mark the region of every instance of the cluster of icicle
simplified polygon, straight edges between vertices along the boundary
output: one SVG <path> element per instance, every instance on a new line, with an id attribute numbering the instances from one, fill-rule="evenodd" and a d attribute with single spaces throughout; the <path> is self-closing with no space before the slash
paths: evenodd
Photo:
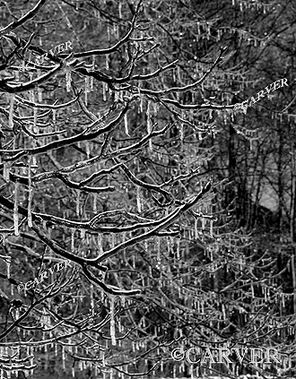
<path id="1" fill-rule="evenodd" d="M 34 358 L 33 351 L 32 347 L 27 347 L 26 351 L 22 352 L 22 358 L 21 355 L 21 346 L 12 347 L 4 346 L 0 346 L 0 358 L 5 362 L 1 363 L 0 372 L 0 379 L 9 379 L 13 376 L 14 377 L 18 376 L 19 371 L 25 373 L 25 377 L 31 377 L 33 374 L 33 368 L 35 367 L 33 359 Z"/>
<path id="2" fill-rule="evenodd" d="M 274 6 L 274 4 L 270 4 L 264 3 L 260 1 L 256 0 L 255 1 L 251 0 L 232 0 L 232 5 L 235 6 L 239 6 L 240 11 L 242 12 L 245 10 L 251 10 L 262 11 L 265 15 L 267 12 L 271 12 L 271 11 Z"/>

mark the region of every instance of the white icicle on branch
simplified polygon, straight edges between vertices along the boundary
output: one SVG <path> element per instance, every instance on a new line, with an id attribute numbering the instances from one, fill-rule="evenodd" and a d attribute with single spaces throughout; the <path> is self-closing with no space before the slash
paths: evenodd
<path id="1" fill-rule="evenodd" d="M 115 300 L 113 296 L 112 296 L 110 300 L 110 329 L 111 341 L 113 346 L 116 345 L 115 327 L 114 310 Z"/>
<path id="2" fill-rule="evenodd" d="M 33 157 L 29 156 L 28 161 L 28 225 L 30 228 L 33 227 L 32 216 L 32 201 L 33 197 L 32 180 L 32 174 L 31 170 L 32 162 L 32 158 Z"/>
<path id="3" fill-rule="evenodd" d="M 19 188 L 19 183 L 17 180 L 15 184 L 14 201 L 13 219 L 14 225 L 14 232 L 15 236 L 19 236 L 19 221 L 18 206 Z"/>
<path id="4" fill-rule="evenodd" d="M 10 99 L 9 117 L 9 128 L 12 129 L 13 129 L 13 125 L 14 125 L 13 121 L 13 117 L 14 101 L 15 99 L 14 94 L 11 94 Z"/>
<path id="5" fill-rule="evenodd" d="M 152 131 L 152 123 L 151 116 L 150 105 L 151 107 L 150 101 L 148 101 L 146 114 L 147 118 L 147 132 L 149 135 Z M 149 142 L 149 148 L 151 152 L 153 149 L 152 143 L 152 139 L 150 137 Z"/>

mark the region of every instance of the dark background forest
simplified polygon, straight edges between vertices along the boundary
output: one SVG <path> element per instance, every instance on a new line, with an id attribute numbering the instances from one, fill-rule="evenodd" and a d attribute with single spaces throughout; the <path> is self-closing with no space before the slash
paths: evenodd
<path id="1" fill-rule="evenodd" d="M 296 0 L 158 0 L 53 0 L 0 1 L 0 378 L 166 378 L 256 375 L 263 377 L 295 377 L 296 365 L 296 124 L 295 58 L 296 54 Z M 274 348 L 284 360 L 255 366 L 247 352 L 243 363 L 232 356 L 233 366 L 175 359 L 171 353 L 175 350 L 207 347 Z"/>

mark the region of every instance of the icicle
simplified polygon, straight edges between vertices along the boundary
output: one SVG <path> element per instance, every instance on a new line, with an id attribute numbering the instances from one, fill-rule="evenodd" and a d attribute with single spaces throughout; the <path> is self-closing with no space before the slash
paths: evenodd
<path id="1" fill-rule="evenodd" d="M 110 300 L 110 332 L 112 344 L 113 346 L 116 345 L 115 327 L 114 310 L 114 305 L 115 301 L 113 295 Z"/>
<path id="2" fill-rule="evenodd" d="M 210 235 L 212 238 L 213 234 L 213 220 L 211 220 L 210 223 Z"/>
<path id="3" fill-rule="evenodd" d="M 7 279 L 10 279 L 10 273 L 11 261 L 11 257 L 7 257 L 6 261 L 7 271 Z"/>
<path id="4" fill-rule="evenodd" d="M 14 124 L 13 121 L 14 105 L 14 101 L 15 99 L 14 94 L 11 94 L 10 99 L 9 117 L 9 128 L 12 129 L 13 129 Z"/>
<path id="5" fill-rule="evenodd" d="M 113 27 L 113 35 L 116 36 L 114 37 L 118 39 L 119 37 L 119 28 L 117 24 L 114 24 Z"/>
<path id="6" fill-rule="evenodd" d="M 152 131 L 152 126 L 150 110 L 150 102 L 148 102 L 147 107 L 146 116 L 147 114 L 147 132 L 149 135 Z M 149 148 L 152 152 L 153 148 L 152 143 L 152 138 L 150 138 L 149 141 Z"/>
<path id="7" fill-rule="evenodd" d="M 198 237 L 198 220 L 196 217 L 195 222 L 195 239 L 199 238 Z"/>
<path id="8" fill-rule="evenodd" d="M 33 133 L 37 133 L 36 134 L 38 133 L 37 124 L 37 112 L 38 112 L 36 107 L 34 107 L 33 112 Z"/>
<path id="9" fill-rule="evenodd" d="M 103 250 L 102 235 L 100 234 L 98 234 L 97 243 L 99 255 L 102 255 L 104 251 Z"/>
<path id="10" fill-rule="evenodd" d="M 80 214 L 80 194 L 77 190 L 76 205 L 76 215 L 79 216 Z"/>
<path id="11" fill-rule="evenodd" d="M 205 218 L 202 218 L 201 222 L 202 220 L 202 230 L 205 230 L 206 220 Z"/>
<path id="12" fill-rule="evenodd" d="M 160 270 L 161 266 L 161 242 L 160 238 L 157 238 L 157 265 L 160 267 L 158 267 Z"/>
<path id="13" fill-rule="evenodd" d="M 64 371 L 66 367 L 65 366 L 65 349 L 63 345 L 62 348 L 62 366 Z"/>
<path id="14" fill-rule="evenodd" d="M 266 13 L 266 9 L 267 9 L 265 4 L 262 4 L 263 12 L 265 15 Z"/>
<path id="15" fill-rule="evenodd" d="M 122 5 L 121 1 L 119 1 L 118 8 L 119 19 L 122 19 Z"/>
<path id="16" fill-rule="evenodd" d="M 216 42 L 220 41 L 221 37 L 221 31 L 219 28 L 217 32 Z M 216 88 L 216 83 L 215 85 L 215 90 Z"/>
<path id="17" fill-rule="evenodd" d="M 103 81 L 102 83 L 102 93 L 103 101 L 106 101 L 107 100 L 106 93 L 106 89 L 107 83 L 106 85 Z"/>
<path id="18" fill-rule="evenodd" d="M 90 303 L 91 313 L 94 314 L 94 292 L 93 285 L 91 285 L 90 288 Z"/>
<path id="19" fill-rule="evenodd" d="M 54 108 L 52 111 L 52 119 L 54 125 L 56 122 L 56 111 Z"/>
<path id="20" fill-rule="evenodd" d="M 85 240 L 86 236 L 86 230 L 85 229 L 81 229 L 80 232 L 80 239 L 81 241 Z"/>
<path id="21" fill-rule="evenodd" d="M 4 162 L 3 165 L 3 179 L 7 182 L 9 182 L 10 178 L 10 166 L 8 162 Z"/>
<path id="22" fill-rule="evenodd" d="M 93 212 L 96 213 L 97 213 L 97 193 L 93 193 Z"/>
<path id="23" fill-rule="evenodd" d="M 17 180 L 15 184 L 14 201 L 14 212 L 13 216 L 14 226 L 14 232 L 15 236 L 19 236 L 19 224 L 18 226 L 19 221 L 18 206 L 19 188 L 19 183 Z"/>
<path id="24" fill-rule="evenodd" d="M 106 64 L 106 70 L 109 70 L 109 56 L 107 53 L 106 58 L 106 62 L 105 60 Z M 109 28 L 108 29 L 109 31 Z"/>
<path id="25" fill-rule="evenodd" d="M 20 67 L 20 71 L 23 72 L 27 69 L 26 68 L 25 61 L 23 60 Z M 18 78 L 18 82 L 19 80 L 19 73 L 17 71 Z"/>
<path id="26" fill-rule="evenodd" d="M 88 140 L 86 143 L 86 147 L 85 145 L 87 159 L 91 158 L 90 157 L 90 144 Z"/>
<path id="27" fill-rule="evenodd" d="M 143 111 L 143 96 L 141 95 L 141 91 L 139 87 L 138 89 L 140 100 L 140 108 L 141 114 Z"/>
<path id="28" fill-rule="evenodd" d="M 72 81 L 71 74 L 71 70 L 72 69 L 68 68 L 66 70 L 65 81 L 66 79 L 66 91 L 69 92 L 71 91 L 71 79 Z"/>
<path id="29" fill-rule="evenodd" d="M 89 88 L 90 92 L 93 91 L 94 87 L 94 79 L 91 75 L 91 77 L 89 77 Z"/>
<path id="30" fill-rule="evenodd" d="M 136 268 L 136 264 L 135 255 L 133 255 L 132 260 L 132 266 L 134 270 Z"/>
<path id="31" fill-rule="evenodd" d="M 72 229 L 71 232 L 71 251 L 74 252 L 75 250 L 75 237 L 74 239 L 75 233 L 75 229 Z"/>
<path id="32" fill-rule="evenodd" d="M 32 183 L 32 179 L 31 174 L 32 176 L 31 167 L 32 160 L 31 156 L 29 156 L 28 161 L 28 227 L 31 228 L 33 227 L 32 214 L 32 204 L 33 194 Z"/>
<path id="33" fill-rule="evenodd" d="M 42 103 L 43 99 L 42 93 L 42 89 L 39 87 L 37 88 L 37 92 L 38 102 L 41 103 Z"/>
<path id="34" fill-rule="evenodd" d="M 182 144 L 184 140 L 184 125 L 185 124 L 181 123 L 179 131 L 180 133 L 180 138 Z"/>
<path id="35" fill-rule="evenodd" d="M 199 37 L 201 33 L 201 31 L 200 24 L 201 23 L 197 22 L 197 33 Z"/>
<path id="36" fill-rule="evenodd" d="M 85 105 L 87 105 L 88 101 L 88 92 L 90 92 L 89 81 L 89 77 L 86 77 L 85 80 L 85 86 L 84 90 L 85 100 Z"/>
<path id="37" fill-rule="evenodd" d="M 204 310 L 204 301 L 201 301 L 201 312 L 203 315 L 205 311 Z"/>
<path id="38" fill-rule="evenodd" d="M 128 122 L 127 113 L 125 113 L 124 118 L 124 122 L 125 132 L 129 137 L 130 135 L 129 136 Z"/>
<path id="39" fill-rule="evenodd" d="M 142 210 L 141 197 L 141 192 L 140 192 L 141 190 L 139 186 L 137 186 L 136 196 L 137 204 L 137 210 L 140 214 Z"/>
<path id="40" fill-rule="evenodd" d="M 226 315 L 225 306 L 226 305 L 222 304 L 222 310 L 223 320 L 226 320 Z"/>
<path id="41" fill-rule="evenodd" d="M 209 40 L 211 35 L 210 32 L 210 27 L 207 23 L 206 28 L 206 36 L 207 40 Z"/>
<path id="42" fill-rule="evenodd" d="M 177 239 L 176 246 L 177 244 L 176 248 L 177 247 L 176 255 L 178 260 L 180 259 L 180 239 Z"/>

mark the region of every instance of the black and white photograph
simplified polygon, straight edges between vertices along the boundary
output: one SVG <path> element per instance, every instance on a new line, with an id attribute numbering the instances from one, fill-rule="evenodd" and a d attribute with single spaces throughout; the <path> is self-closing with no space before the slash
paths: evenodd
<path id="1" fill-rule="evenodd" d="M 0 0 L 0 379 L 296 379 L 296 0 Z"/>

